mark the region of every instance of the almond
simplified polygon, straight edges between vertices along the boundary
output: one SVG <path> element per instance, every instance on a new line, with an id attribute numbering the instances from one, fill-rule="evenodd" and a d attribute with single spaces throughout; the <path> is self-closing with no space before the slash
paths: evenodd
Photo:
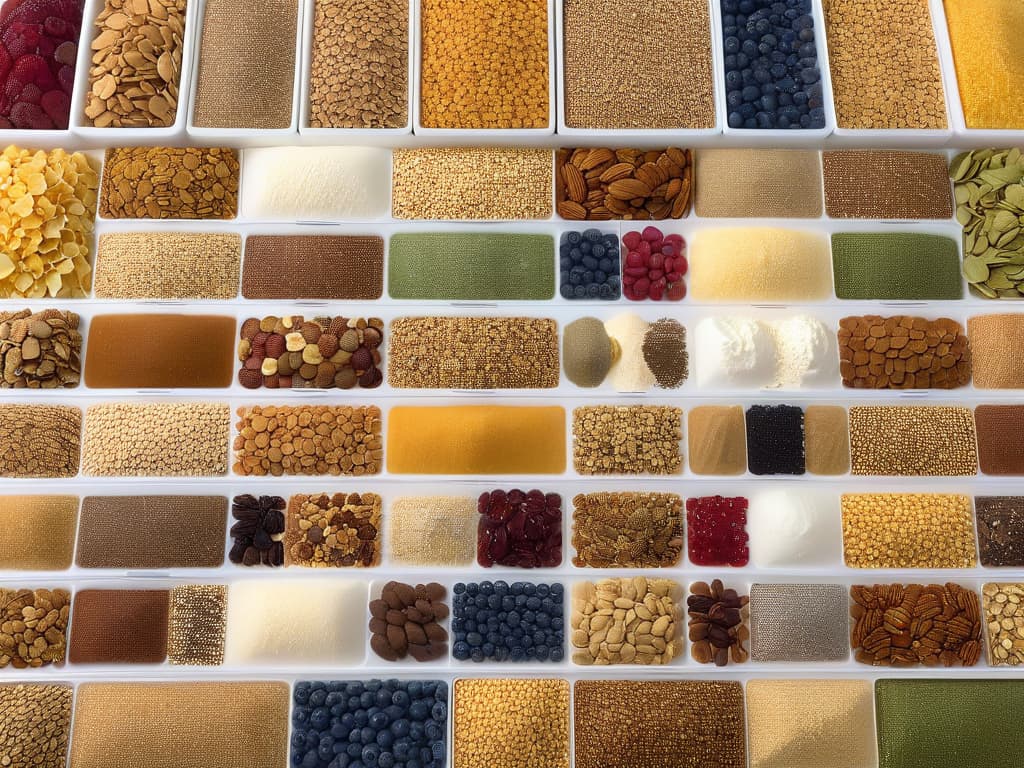
<path id="1" fill-rule="evenodd" d="M 603 206 L 598 206 L 590 211 L 590 219 L 595 220 L 611 220 L 614 215 L 609 209 Z"/>
<path id="2" fill-rule="evenodd" d="M 615 155 L 616 159 L 620 162 L 625 162 L 635 166 L 642 153 L 638 150 L 634 149 L 622 149 L 616 150 Z"/>
<path id="3" fill-rule="evenodd" d="M 670 147 L 665 150 L 665 154 L 677 165 L 684 169 L 689 163 L 688 152 L 676 147 Z"/>
<path id="4" fill-rule="evenodd" d="M 623 162 L 619 162 L 606 169 L 600 176 L 600 181 L 604 183 L 609 183 L 626 178 L 632 175 L 634 171 L 634 167 L 631 163 Z"/>
<path id="5" fill-rule="evenodd" d="M 579 168 L 586 158 L 590 151 L 588 148 L 580 148 L 573 151 L 568 161 Z"/>
<path id="6" fill-rule="evenodd" d="M 640 179 L 621 179 L 611 183 L 608 187 L 608 193 L 613 197 L 622 200 L 629 200 L 637 197 L 646 198 L 651 193 L 651 186 Z"/>
<path id="7" fill-rule="evenodd" d="M 672 200 L 679 194 L 682 184 L 682 180 L 679 178 L 673 178 L 668 182 L 666 191 L 664 195 L 666 200 Z"/>
<path id="8" fill-rule="evenodd" d="M 587 211 L 580 203 L 569 200 L 566 200 L 558 203 L 557 208 L 557 212 L 563 219 L 572 220 L 584 220 L 587 216 Z"/>
<path id="9" fill-rule="evenodd" d="M 616 198 L 609 194 L 605 197 L 604 206 L 610 211 L 620 216 L 629 213 L 630 209 L 629 205 L 625 202 Z"/>
<path id="10" fill-rule="evenodd" d="M 684 169 L 669 158 L 667 154 L 662 154 L 656 163 L 656 165 L 668 174 L 669 178 L 676 178 L 682 176 Z"/>
<path id="11" fill-rule="evenodd" d="M 561 169 L 563 181 L 565 185 L 568 199 L 577 203 L 582 203 L 587 197 L 588 190 L 587 185 L 580 170 L 574 164 L 565 164 Z"/>
<path id="12" fill-rule="evenodd" d="M 677 219 L 683 216 L 689 208 L 689 179 L 684 179 L 679 193 L 675 198 L 672 205 L 672 210 L 671 214 L 673 218 Z"/>
<path id="13" fill-rule="evenodd" d="M 590 150 L 585 159 L 579 165 L 580 170 L 586 171 L 601 165 L 602 163 L 614 161 L 615 157 L 611 150 L 604 148 L 595 148 Z"/>
<path id="14" fill-rule="evenodd" d="M 668 181 L 669 177 L 666 173 L 653 162 L 647 162 L 640 166 L 636 172 L 636 177 L 642 180 L 652 188 L 654 188 Z"/>

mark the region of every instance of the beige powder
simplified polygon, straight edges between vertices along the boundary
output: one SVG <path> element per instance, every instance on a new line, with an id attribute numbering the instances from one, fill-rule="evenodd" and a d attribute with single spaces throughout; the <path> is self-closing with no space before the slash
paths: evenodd
<path id="1" fill-rule="evenodd" d="M 850 452 L 848 419 L 845 408 L 841 406 L 812 405 L 805 408 L 804 420 L 805 438 L 805 455 L 806 469 L 809 473 L 821 475 L 837 475 L 846 474 L 850 467 Z"/>
<path id="2" fill-rule="evenodd" d="M 699 475 L 742 475 L 746 470 L 747 466 L 744 412 L 742 406 L 723 406 L 708 405 L 694 407 L 689 411 L 687 428 L 689 459 L 691 471 Z"/>

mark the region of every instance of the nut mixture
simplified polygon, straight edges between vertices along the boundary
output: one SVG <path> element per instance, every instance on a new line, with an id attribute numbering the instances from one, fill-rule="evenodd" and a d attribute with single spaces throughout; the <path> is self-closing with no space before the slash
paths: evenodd
<path id="1" fill-rule="evenodd" d="M 1024 496 L 976 496 L 974 500 L 976 513 L 981 564 L 988 567 L 1024 567 Z"/>
<path id="2" fill-rule="evenodd" d="M 847 566 L 853 568 L 971 568 L 976 566 L 975 545 L 970 500 L 966 495 L 921 493 L 866 493 L 862 494 L 843 494 L 841 498 L 844 558 Z"/>
<path id="3" fill-rule="evenodd" d="M 948 317 L 934 320 L 904 315 L 887 317 L 869 315 L 841 318 L 838 333 L 841 375 L 844 387 L 876 389 L 950 389 L 968 385 L 971 375 L 971 360 L 967 338 L 961 325 Z"/>
<path id="4" fill-rule="evenodd" d="M 239 475 L 372 475 L 380 472 L 383 455 L 381 429 L 381 410 L 375 406 L 253 406 L 239 408 L 236 413 L 239 418 L 236 427 L 239 433 L 234 440 L 235 461 L 232 470 Z"/>
<path id="5" fill-rule="evenodd" d="M 345 0 L 317 0 L 314 4 L 313 32 L 309 79 L 309 123 L 312 128 L 400 128 L 408 123 L 409 43 L 409 5 L 407 0 L 367 0 L 360 2 Z"/>
<path id="6" fill-rule="evenodd" d="M 985 620 L 988 632 L 988 663 L 992 666 L 1016 666 L 1024 663 L 1024 583 L 986 583 L 982 589 Z"/>
<path id="7" fill-rule="evenodd" d="M 76 407 L 53 405 L 20 405 L 0 405 L 0 447 L 0 477 L 51 478 L 74 477 L 79 471 L 82 412 Z"/>
<path id="8" fill-rule="evenodd" d="M 232 516 L 236 521 L 229 530 L 233 543 L 229 553 L 229 561 L 246 566 L 264 565 L 276 567 L 284 564 L 284 542 L 286 501 L 281 496 L 275 496 L 243 494 L 233 498 L 231 508 Z"/>
<path id="9" fill-rule="evenodd" d="M 974 666 L 980 657 L 981 649 L 980 605 L 977 594 L 953 583 L 943 585 L 897 584 L 850 587 L 852 602 L 850 613 L 854 620 L 851 630 L 851 644 L 858 662 L 875 666 Z"/>
<path id="10" fill-rule="evenodd" d="M 682 623 L 682 589 L 677 583 L 668 579 L 648 579 L 642 576 L 606 579 L 596 583 L 582 582 L 574 586 L 573 607 L 571 618 L 573 662 L 582 665 L 634 664 L 654 665 L 668 664 L 684 651 L 679 629 Z"/>
<path id="11" fill-rule="evenodd" d="M 369 601 L 370 618 L 369 625 L 371 636 L 370 645 L 375 654 L 386 661 L 399 661 L 411 655 L 418 662 L 430 661 L 447 657 L 448 633 L 440 624 L 449 614 L 448 606 L 443 602 L 446 594 L 445 586 L 435 582 L 412 585 L 389 580 L 382 588 L 380 598 Z"/>
<path id="12" fill-rule="evenodd" d="M 592 148 L 560 149 L 556 157 L 556 204 L 558 215 L 568 220 L 649 220 L 678 219 L 687 215 L 690 209 L 693 165 L 692 151 L 673 147 L 662 150 Z"/>
<path id="13" fill-rule="evenodd" d="M 682 500 L 678 494 L 646 492 L 599 492 L 576 495 L 573 499 L 573 547 L 577 550 L 572 563 L 577 567 L 612 568 L 655 568 L 675 566 L 679 561 L 683 545 Z"/>
<path id="14" fill-rule="evenodd" d="M 100 216 L 111 219 L 232 219 L 236 216 L 240 169 L 237 151 L 229 148 L 205 147 L 126 147 L 106 149 L 101 192 Z"/>
<path id="15" fill-rule="evenodd" d="M 178 103 L 187 0 L 106 0 L 95 22 L 97 33 L 91 43 L 92 56 L 89 72 L 89 90 L 84 112 L 90 124 L 98 128 L 132 128 L 165 127 L 174 125 Z"/>
<path id="16" fill-rule="evenodd" d="M 689 636 L 691 655 L 696 662 L 704 664 L 713 662 L 718 667 L 726 666 L 729 662 L 744 663 L 749 655 L 744 643 L 749 639 L 749 629 L 746 622 L 749 611 L 748 607 L 749 599 L 747 595 L 739 595 L 733 588 L 726 589 L 721 580 L 715 579 L 709 584 L 702 581 L 693 583 L 690 588 L 690 595 L 687 599 Z"/>
<path id="17" fill-rule="evenodd" d="M 66 635 L 70 610 L 70 592 L 62 589 L 0 589 L 0 669 L 10 666 L 17 669 L 36 668 L 51 664 L 61 665 L 65 659 L 67 640 Z"/>
<path id="18" fill-rule="evenodd" d="M 336 493 L 332 495 L 321 493 L 313 495 L 300 494 L 291 497 L 288 508 L 284 541 L 287 564 L 317 568 L 330 567 L 368 567 L 380 564 L 379 538 L 381 511 L 381 496 L 371 493 Z"/>
<path id="19" fill-rule="evenodd" d="M 91 281 L 89 253 L 96 211 L 99 176 L 84 153 L 68 153 L 61 149 L 34 152 L 12 145 L 4 149 L 0 162 L 0 252 L 0 298 L 43 298 L 41 297 L 80 298 L 88 294 Z"/>
<path id="20" fill-rule="evenodd" d="M 70 734 L 73 692 L 72 686 L 64 684 L 2 684 L 0 688 L 0 762 L 8 766 L 43 768 L 61 768 L 67 764 L 67 747 Z"/>
<path id="21" fill-rule="evenodd" d="M 399 317 L 391 322 L 391 353 L 388 373 L 390 385 L 397 388 L 518 389 L 552 388 L 558 386 L 560 369 L 557 324 L 553 319 L 520 317 Z"/>
<path id="22" fill-rule="evenodd" d="M 852 475 L 915 476 L 948 476 L 975 475 L 978 470 L 977 449 L 974 418 L 970 408 L 946 406 L 854 406 L 849 409 L 851 468 Z"/>
<path id="23" fill-rule="evenodd" d="M 656 475 L 679 474 L 682 470 L 682 409 L 668 406 L 583 406 L 573 410 L 573 446 L 574 466 L 577 472 L 584 475 L 615 474 L 649 474 Z"/>
<path id="24" fill-rule="evenodd" d="M 74 312 L 50 309 L 35 313 L 25 309 L 13 312 L 0 312 L 0 368 L 2 372 L 0 388 L 25 388 L 44 389 L 76 387 L 80 381 L 82 336 L 79 330 L 79 316 Z"/>
<path id="25" fill-rule="evenodd" d="M 224 585 L 206 584 L 185 584 L 170 589 L 169 604 L 167 646 L 168 662 L 173 665 L 216 666 L 223 664 L 226 635 L 226 622 L 228 587 Z"/>
<path id="26" fill-rule="evenodd" d="M 238 358 L 243 364 L 238 373 L 239 384 L 248 389 L 267 388 L 376 388 L 382 383 L 380 346 L 384 336 L 384 322 L 378 318 L 318 317 L 307 321 L 301 316 L 268 316 L 261 319 L 249 318 L 241 325 Z"/>

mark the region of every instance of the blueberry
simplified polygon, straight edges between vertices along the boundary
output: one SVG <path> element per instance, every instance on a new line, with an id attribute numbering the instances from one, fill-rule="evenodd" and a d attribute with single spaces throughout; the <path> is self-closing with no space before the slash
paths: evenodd
<path id="1" fill-rule="evenodd" d="M 748 56 L 744 53 L 738 53 L 736 56 L 736 65 L 738 69 L 742 70 L 748 66 L 750 62 Z"/>
<path id="2" fill-rule="evenodd" d="M 740 87 L 742 80 L 741 74 L 735 70 L 727 71 L 725 78 L 726 87 L 731 90 Z"/>
<path id="3" fill-rule="evenodd" d="M 801 71 L 800 76 L 803 83 L 809 85 L 816 82 L 821 78 L 817 68 L 806 68 Z"/>
<path id="4" fill-rule="evenodd" d="M 575 245 L 579 243 L 582 239 L 582 234 L 577 231 L 568 231 L 565 236 L 567 241 L 571 244 Z"/>
<path id="5" fill-rule="evenodd" d="M 453 594 L 458 595 L 463 594 L 466 590 L 466 583 L 458 582 L 453 585 Z"/>
<path id="6" fill-rule="evenodd" d="M 736 111 L 731 111 L 728 116 L 728 124 L 730 128 L 741 128 L 743 123 L 743 119 L 741 115 Z"/>
<path id="7" fill-rule="evenodd" d="M 361 757 L 362 761 L 368 765 L 366 766 L 376 766 L 381 749 L 375 744 L 369 744 L 362 750 Z"/>
<path id="8" fill-rule="evenodd" d="M 470 654 L 470 646 L 464 641 L 456 641 L 452 647 L 452 656 L 457 660 L 464 661 L 468 659 Z"/>
<path id="9" fill-rule="evenodd" d="M 410 720 L 402 718 L 392 723 L 390 727 L 392 734 L 397 737 L 400 737 L 409 735 L 410 729 Z"/>
<path id="10" fill-rule="evenodd" d="M 801 29 L 796 37 L 803 42 L 812 42 L 814 39 L 814 34 L 813 30 L 809 28 Z"/>
<path id="11" fill-rule="evenodd" d="M 742 90 L 729 90 L 726 101 L 729 108 L 735 110 L 743 103 Z"/>
<path id="12" fill-rule="evenodd" d="M 580 252 L 585 255 L 590 254 L 592 249 L 593 243 L 589 240 L 584 239 L 580 244 L 579 247 Z"/>
<path id="13" fill-rule="evenodd" d="M 320 760 L 317 749 L 312 749 L 314 750 L 307 751 L 303 757 L 301 764 L 302 768 L 317 768 Z"/>
<path id="14" fill-rule="evenodd" d="M 742 91 L 742 97 L 744 102 L 752 102 L 760 97 L 760 90 L 754 86 L 746 86 Z"/>
<path id="15" fill-rule="evenodd" d="M 382 751 L 378 757 L 377 762 L 378 768 L 394 768 L 396 762 L 394 756 L 391 752 Z"/>
<path id="16" fill-rule="evenodd" d="M 729 36 L 724 39 L 724 52 L 727 54 L 736 54 L 740 49 L 741 45 L 739 39 L 734 36 Z"/>
<path id="17" fill-rule="evenodd" d="M 606 282 L 607 278 L 607 274 L 599 268 L 594 273 L 594 283 L 598 286 Z"/>

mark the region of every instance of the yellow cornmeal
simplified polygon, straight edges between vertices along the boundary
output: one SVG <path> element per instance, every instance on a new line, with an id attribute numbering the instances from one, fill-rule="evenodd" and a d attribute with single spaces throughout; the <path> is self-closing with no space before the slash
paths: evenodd
<path id="1" fill-rule="evenodd" d="M 71 565 L 79 500 L 77 496 L 61 495 L 27 495 L 23 496 L 0 496 L 0 530 L 4 531 L 0 539 L 0 569 L 21 570 L 63 570 Z"/>
<path id="2" fill-rule="evenodd" d="M 965 121 L 968 128 L 1008 129 L 1024 127 L 1024 61 L 1020 51 L 1024 37 L 1024 3 L 1019 0 L 945 0 L 944 4 Z"/>

